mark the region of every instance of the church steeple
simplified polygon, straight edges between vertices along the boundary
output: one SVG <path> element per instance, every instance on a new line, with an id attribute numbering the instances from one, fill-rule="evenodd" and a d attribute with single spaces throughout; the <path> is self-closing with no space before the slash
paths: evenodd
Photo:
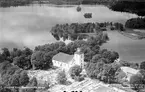
<path id="1" fill-rule="evenodd" d="M 81 50 L 81 48 L 77 48 L 77 49 L 75 53 L 76 54 L 83 54 Z"/>
<path id="2" fill-rule="evenodd" d="M 82 52 L 80 48 L 77 48 L 76 52 L 74 54 L 75 63 L 78 65 L 80 65 L 83 69 L 84 63 L 84 53 Z"/>

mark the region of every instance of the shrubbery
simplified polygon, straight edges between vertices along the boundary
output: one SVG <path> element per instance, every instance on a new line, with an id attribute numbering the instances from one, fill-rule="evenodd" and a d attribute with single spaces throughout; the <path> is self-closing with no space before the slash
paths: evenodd
<path id="1" fill-rule="evenodd" d="M 139 74 L 132 76 L 130 79 L 130 84 L 133 89 L 138 91 L 138 92 L 145 87 L 145 85 L 143 83 L 143 77 L 140 75 Z"/>
<path id="2" fill-rule="evenodd" d="M 80 73 L 82 72 L 82 68 L 78 65 L 76 65 L 70 68 L 70 74 L 71 78 L 77 81 L 81 81 L 85 79 L 84 78 Z"/>
<path id="3" fill-rule="evenodd" d="M 67 79 L 66 75 L 64 71 L 60 71 L 62 72 L 59 72 L 56 79 L 59 84 L 66 84 Z"/>

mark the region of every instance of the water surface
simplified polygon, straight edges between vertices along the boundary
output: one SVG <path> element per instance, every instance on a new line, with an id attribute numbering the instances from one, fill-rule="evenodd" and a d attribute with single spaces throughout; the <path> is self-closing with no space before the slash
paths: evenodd
<path id="1" fill-rule="evenodd" d="M 34 5 L 32 6 L 15 7 L 5 8 L 0 8 L 0 48 L 4 47 L 13 48 L 13 47 L 22 48 L 25 46 L 27 46 L 33 49 L 34 49 L 35 46 L 55 42 L 57 42 L 49 32 L 51 29 L 51 27 L 57 24 L 68 23 L 79 22 L 77 23 L 92 22 L 118 22 L 125 23 L 126 20 L 133 17 L 137 16 L 133 14 L 116 12 L 110 10 L 106 7 L 98 5 L 90 6 L 86 6 L 84 5 L 80 7 L 82 7 L 82 11 L 77 13 L 76 8 L 78 6 L 68 7 L 58 7 L 50 5 L 44 5 L 40 7 L 39 5 Z M 112 49 L 119 52 L 121 58 L 126 59 L 124 60 L 139 61 L 145 60 L 145 41 L 141 40 L 139 41 L 130 39 L 119 34 L 110 32 L 109 35 L 110 39 L 111 39 L 107 44 L 103 45 L 106 48 Z M 84 13 L 92 13 L 92 19 L 86 19 L 83 17 Z"/>
<path id="2" fill-rule="evenodd" d="M 110 39 L 107 43 L 102 46 L 102 48 L 106 48 L 110 50 L 114 50 L 118 52 L 120 56 L 120 59 L 132 62 L 140 62 L 145 61 L 145 40 L 134 40 L 122 35 L 123 34 L 121 34 L 117 32 L 107 31 L 109 32 L 107 32 Z"/>

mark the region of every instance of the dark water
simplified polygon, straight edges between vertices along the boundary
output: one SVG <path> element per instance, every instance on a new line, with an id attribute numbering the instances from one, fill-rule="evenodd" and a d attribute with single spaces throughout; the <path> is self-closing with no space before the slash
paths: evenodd
<path id="1" fill-rule="evenodd" d="M 0 8 L 0 48 L 5 47 L 11 48 L 15 47 L 22 48 L 25 46 L 27 46 L 33 49 L 35 46 L 44 44 L 48 43 L 57 42 L 49 32 L 51 29 L 51 27 L 58 23 L 69 23 L 76 22 L 80 23 L 89 22 L 118 22 L 125 23 L 126 20 L 133 17 L 136 17 L 136 15 L 126 13 L 114 12 L 103 6 L 98 5 L 94 6 L 80 6 L 82 7 L 82 11 L 77 13 L 76 8 L 78 6 L 70 7 L 57 7 L 46 5 L 40 7 L 39 5 L 36 5 L 32 6 L 17 7 L 5 8 Z M 145 60 L 145 41 L 141 40 L 139 41 L 135 41 L 116 33 L 109 32 L 109 37 L 112 39 L 102 47 L 112 49 L 118 51 L 121 57 L 122 58 L 126 60 L 136 61 L 140 61 Z M 92 19 L 86 19 L 83 17 L 84 13 L 92 13 Z"/>

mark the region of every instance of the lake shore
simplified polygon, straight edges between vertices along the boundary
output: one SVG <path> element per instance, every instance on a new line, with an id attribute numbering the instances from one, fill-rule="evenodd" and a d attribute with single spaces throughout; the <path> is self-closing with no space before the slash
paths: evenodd
<path id="1" fill-rule="evenodd" d="M 121 34 L 134 40 L 141 40 L 145 39 L 145 33 L 141 32 L 134 31 L 133 29 L 125 29 L 127 30 L 123 32 L 119 31 L 117 31 Z"/>

